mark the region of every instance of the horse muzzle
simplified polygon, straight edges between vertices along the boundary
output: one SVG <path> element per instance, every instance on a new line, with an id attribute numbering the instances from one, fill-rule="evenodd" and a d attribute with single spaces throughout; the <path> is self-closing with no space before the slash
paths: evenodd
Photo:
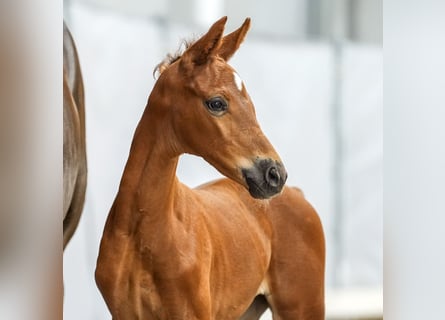
<path id="1" fill-rule="evenodd" d="M 287 173 L 281 162 L 270 159 L 257 159 L 252 167 L 248 168 L 243 168 L 242 172 L 244 179 L 247 184 L 249 192 L 252 197 L 259 199 L 267 199 L 281 192 L 287 178 Z"/>

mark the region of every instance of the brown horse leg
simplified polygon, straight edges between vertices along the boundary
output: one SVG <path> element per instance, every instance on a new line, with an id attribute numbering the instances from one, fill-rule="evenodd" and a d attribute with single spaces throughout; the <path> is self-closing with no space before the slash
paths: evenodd
<path id="1" fill-rule="evenodd" d="M 268 302 L 267 301 L 264 296 L 261 295 L 256 297 L 252 303 L 245 313 L 243 314 L 239 320 L 256 320 L 260 319 L 261 315 L 266 311 L 269 306 Z"/>
<path id="2" fill-rule="evenodd" d="M 316 212 L 304 198 L 298 190 L 287 188 L 281 198 L 276 200 L 274 210 L 271 214 L 273 225 L 275 231 L 272 243 L 272 256 L 268 274 L 270 295 L 266 296 L 272 310 L 274 320 L 324 320 L 324 280 L 325 258 L 325 245 L 323 232 L 320 220 Z"/>
<path id="3" fill-rule="evenodd" d="M 278 312 L 273 312 L 273 320 L 323 320 L 325 319 L 324 314 L 324 308 L 318 307 L 317 308 L 313 308 L 305 310 L 289 310 Z"/>
<path id="4" fill-rule="evenodd" d="M 325 320 L 325 310 L 323 293 L 321 289 L 313 291 L 308 290 L 302 299 L 301 295 L 293 294 L 296 292 L 289 291 L 284 294 L 282 293 L 276 295 L 272 294 L 273 297 L 270 302 L 274 320 Z"/>
<path id="5" fill-rule="evenodd" d="M 72 200 L 66 216 L 63 222 L 63 249 L 64 249 L 74 233 L 76 229 L 80 219 L 83 208 L 85 196 L 85 191 L 86 187 L 87 179 L 86 169 L 79 172 L 76 182 L 75 190 L 74 190 Z"/>

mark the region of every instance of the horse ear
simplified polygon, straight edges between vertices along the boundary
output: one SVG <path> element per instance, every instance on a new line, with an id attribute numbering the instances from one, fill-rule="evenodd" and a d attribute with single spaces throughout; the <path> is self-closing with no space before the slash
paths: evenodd
<path id="1" fill-rule="evenodd" d="M 209 31 L 198 40 L 189 48 L 184 52 L 181 58 L 182 65 L 186 67 L 192 67 L 195 65 L 203 65 L 208 61 L 209 57 L 213 55 L 221 44 L 221 40 L 227 18 L 227 16 L 224 16 L 213 24 L 210 28 Z"/>
<path id="2" fill-rule="evenodd" d="M 246 18 L 246 19 L 240 28 L 229 34 L 222 39 L 222 44 L 218 50 L 218 55 L 226 61 L 230 59 L 237 50 L 243 41 L 250 27 L 250 18 Z"/>

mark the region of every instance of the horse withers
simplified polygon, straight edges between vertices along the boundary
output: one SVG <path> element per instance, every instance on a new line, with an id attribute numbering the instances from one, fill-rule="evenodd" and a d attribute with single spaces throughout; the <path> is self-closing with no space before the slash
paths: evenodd
<path id="1" fill-rule="evenodd" d="M 227 62 L 240 46 L 250 26 L 250 18 L 235 32 L 223 36 L 226 16 L 215 23 L 203 37 L 188 46 L 182 55 L 171 56 L 158 66 L 159 77 L 149 97 L 147 106 L 137 127 L 117 195 L 109 213 L 102 237 L 95 275 L 97 284 L 114 320 L 133 319 L 258 319 L 269 306 L 275 319 L 324 319 L 324 284 L 325 248 L 323 231 L 318 215 L 298 189 L 284 186 L 287 174 L 280 158 L 261 130 L 255 116 L 254 106 L 239 75 Z M 176 179 L 176 170 L 179 157 L 185 152 L 202 157 L 228 178 L 208 183 L 195 189 L 189 188 Z"/>

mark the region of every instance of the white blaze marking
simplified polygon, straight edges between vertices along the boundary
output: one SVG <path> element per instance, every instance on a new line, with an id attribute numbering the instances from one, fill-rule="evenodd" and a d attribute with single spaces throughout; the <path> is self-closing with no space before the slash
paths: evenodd
<path id="1" fill-rule="evenodd" d="M 234 77 L 234 80 L 237 87 L 241 92 L 242 90 L 243 84 L 242 80 L 239 75 L 235 72 L 233 73 Z"/>

